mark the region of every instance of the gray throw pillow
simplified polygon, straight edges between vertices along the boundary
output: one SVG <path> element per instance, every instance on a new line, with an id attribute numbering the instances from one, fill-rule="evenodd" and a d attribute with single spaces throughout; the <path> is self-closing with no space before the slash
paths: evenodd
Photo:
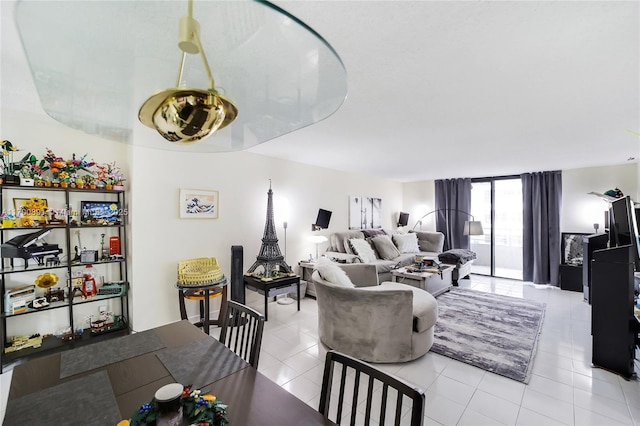
<path id="1" fill-rule="evenodd" d="M 416 234 L 418 239 L 418 244 L 421 251 L 428 252 L 433 252 L 438 253 L 442 252 L 444 241 L 444 234 L 437 232 L 431 232 L 409 231 Z"/>
<path id="2" fill-rule="evenodd" d="M 372 238 L 372 242 L 378 254 L 381 259 L 390 260 L 394 259 L 402 254 L 394 244 L 390 236 L 386 235 L 381 235 Z"/>
<path id="3" fill-rule="evenodd" d="M 361 231 L 365 236 L 365 238 L 369 237 L 370 238 L 381 235 L 386 235 L 386 232 L 382 229 L 366 229 Z"/>

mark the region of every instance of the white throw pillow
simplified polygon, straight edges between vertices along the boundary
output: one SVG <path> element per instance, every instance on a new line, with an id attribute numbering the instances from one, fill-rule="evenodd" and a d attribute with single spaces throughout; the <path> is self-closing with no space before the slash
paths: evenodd
<path id="1" fill-rule="evenodd" d="M 409 233 L 402 235 L 398 234 L 394 234 L 392 237 L 393 241 L 401 253 L 415 253 L 420 251 L 418 244 L 417 234 L 413 233 Z"/>
<path id="2" fill-rule="evenodd" d="M 318 272 L 323 280 L 328 282 L 334 285 L 346 287 L 355 287 L 349 278 L 346 273 L 337 263 L 333 262 L 326 260 L 328 261 L 319 261 L 315 268 Z"/>
<path id="3" fill-rule="evenodd" d="M 374 262 L 377 258 L 375 252 L 368 241 L 361 239 L 356 238 L 354 239 L 350 239 L 349 241 L 354 252 L 356 254 L 361 258 L 364 263 Z"/>

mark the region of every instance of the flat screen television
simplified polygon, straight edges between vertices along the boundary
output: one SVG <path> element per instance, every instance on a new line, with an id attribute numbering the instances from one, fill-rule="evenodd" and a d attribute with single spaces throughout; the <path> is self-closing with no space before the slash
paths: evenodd
<path id="1" fill-rule="evenodd" d="M 319 209 L 317 217 L 315 224 L 316 228 L 325 229 L 329 228 L 330 217 L 331 219 L 332 212 L 327 210 L 321 209 Z"/>
<path id="2" fill-rule="evenodd" d="M 407 226 L 408 224 L 409 217 L 409 213 L 401 212 L 400 212 L 397 226 L 399 227 L 402 226 Z"/>
<path id="3" fill-rule="evenodd" d="M 635 209 L 632 201 L 629 196 L 625 196 L 617 199 L 611 203 L 612 227 L 611 231 L 615 238 L 616 246 L 630 245 L 634 248 L 635 270 L 640 273 L 640 240 Z"/>

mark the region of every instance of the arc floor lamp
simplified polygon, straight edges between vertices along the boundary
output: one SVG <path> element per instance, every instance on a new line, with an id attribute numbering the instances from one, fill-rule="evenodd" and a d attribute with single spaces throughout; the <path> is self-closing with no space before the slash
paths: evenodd
<path id="1" fill-rule="evenodd" d="M 437 209 L 427 213 L 420 218 L 416 223 L 412 229 L 414 230 L 417 226 L 422 224 L 423 219 L 433 213 L 451 211 L 459 212 L 468 216 L 472 220 L 466 220 L 464 224 L 463 235 L 482 235 L 484 234 L 481 221 L 476 221 L 473 215 L 467 212 L 461 210 L 455 209 Z"/>

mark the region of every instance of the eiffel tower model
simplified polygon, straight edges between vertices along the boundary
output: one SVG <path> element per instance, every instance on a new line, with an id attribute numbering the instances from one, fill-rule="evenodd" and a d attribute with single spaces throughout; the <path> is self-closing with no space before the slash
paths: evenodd
<path id="1" fill-rule="evenodd" d="M 246 275 L 260 276 L 264 280 L 269 280 L 280 277 L 295 275 L 290 267 L 286 262 L 279 248 L 274 222 L 271 182 L 268 192 L 267 212 L 265 225 L 261 248 L 257 259 L 251 267 L 247 271 Z M 257 269 L 262 266 L 263 274 Z"/>

